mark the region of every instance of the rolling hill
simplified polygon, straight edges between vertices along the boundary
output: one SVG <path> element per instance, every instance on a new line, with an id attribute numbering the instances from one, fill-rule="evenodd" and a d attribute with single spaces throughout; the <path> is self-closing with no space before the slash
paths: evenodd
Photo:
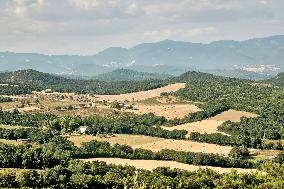
<path id="1" fill-rule="evenodd" d="M 0 94 L 25 94 L 30 93 L 33 91 L 40 91 L 46 89 L 51 89 L 58 92 L 88 93 L 103 94 L 117 94 L 130 92 L 134 92 L 144 90 L 148 90 L 160 87 L 166 85 L 167 81 L 160 80 L 156 79 L 152 79 L 141 81 L 113 81 L 105 82 L 107 81 L 90 80 L 74 79 L 70 79 L 63 77 L 37 71 L 29 69 L 31 70 L 22 70 L 11 72 L 0 73 L 0 84 L 2 84 L 0 87 Z M 12 84 L 15 87 L 11 87 Z"/>

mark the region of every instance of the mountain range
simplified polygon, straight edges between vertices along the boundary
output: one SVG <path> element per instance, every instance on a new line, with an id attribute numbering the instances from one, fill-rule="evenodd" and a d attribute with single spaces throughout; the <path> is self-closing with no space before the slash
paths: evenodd
<path id="1" fill-rule="evenodd" d="M 48 55 L 28 53 L 0 52 L 0 71 L 12 71 L 22 69 L 33 69 L 49 73 L 57 74 L 72 75 L 93 76 L 112 71 L 116 69 L 124 68 L 137 71 L 172 74 L 177 75 L 186 71 L 190 70 L 209 71 L 214 72 L 214 70 L 242 70 L 252 72 L 256 72 L 274 74 L 284 69 L 284 35 L 261 38 L 250 39 L 245 41 L 233 41 L 229 40 L 221 41 L 217 41 L 207 44 L 167 40 L 154 43 L 145 43 L 129 48 L 114 47 L 106 49 L 94 55 L 87 56 L 69 55 Z"/>

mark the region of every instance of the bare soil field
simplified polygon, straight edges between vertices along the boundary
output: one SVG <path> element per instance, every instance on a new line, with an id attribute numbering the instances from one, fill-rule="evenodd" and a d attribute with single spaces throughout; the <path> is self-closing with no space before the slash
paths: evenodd
<path id="1" fill-rule="evenodd" d="M 223 146 L 214 144 L 202 143 L 184 140 L 180 140 L 164 139 L 164 140 L 148 143 L 145 144 L 132 146 L 134 148 L 140 148 L 150 150 L 156 152 L 166 149 L 178 151 L 193 152 L 200 153 L 198 152 L 205 153 L 210 153 L 222 155 L 228 155 L 232 148 L 233 147 L 227 146 Z"/>
<path id="2" fill-rule="evenodd" d="M 178 104 L 162 105 L 164 104 L 156 105 L 146 105 L 140 104 L 138 105 L 134 105 L 134 109 L 130 109 L 124 110 L 122 111 L 131 112 L 137 114 L 146 114 L 151 112 L 152 113 L 158 116 L 163 116 L 167 119 L 182 118 L 190 113 L 196 112 L 201 110 L 195 105 L 193 104 Z"/>
<path id="3" fill-rule="evenodd" d="M 97 100 L 116 101 L 130 101 L 128 102 L 144 100 L 150 98 L 159 97 L 162 92 L 174 92 L 180 89 L 185 87 L 185 83 L 174 83 L 176 84 L 171 84 L 163 87 L 151 90 L 145 91 L 136 92 L 117 95 L 95 95 L 95 97 Z"/>
<path id="4" fill-rule="evenodd" d="M 190 133 L 193 132 L 198 132 L 202 134 L 206 133 L 210 134 L 215 133 L 221 133 L 225 135 L 226 135 L 226 133 L 220 132 L 218 131 L 218 127 L 223 123 L 224 123 L 223 121 L 209 120 L 203 120 L 201 121 L 189 123 L 184 124 L 170 127 L 164 126 L 160 127 L 166 130 L 172 131 L 175 130 L 185 130 L 188 132 L 187 137 L 189 137 Z"/>
<path id="5" fill-rule="evenodd" d="M 200 169 L 206 169 L 206 168 L 210 169 L 219 173 L 229 173 L 233 170 L 235 170 L 239 173 L 245 173 L 256 172 L 256 170 L 254 169 L 247 169 L 233 168 L 235 169 L 229 168 L 216 167 L 208 166 L 199 166 L 186 164 L 173 161 L 152 160 L 135 160 L 116 158 L 92 158 L 90 159 L 81 159 L 81 160 L 86 162 L 95 161 L 102 161 L 107 163 L 108 164 L 112 164 L 126 166 L 133 166 L 139 169 L 144 169 L 152 171 L 152 170 L 157 168 L 160 167 L 168 167 L 172 169 L 176 169 L 174 168 L 185 170 L 192 172 L 198 171 Z"/>
<path id="6" fill-rule="evenodd" d="M 211 119 L 211 120 L 222 121 L 226 121 L 239 122 L 241 118 L 241 117 L 252 118 L 259 116 L 257 115 L 249 112 L 233 110 L 229 110 L 227 111 L 226 111 L 212 118 Z"/>
<path id="7" fill-rule="evenodd" d="M 80 146 L 82 142 L 89 142 L 93 140 L 104 141 L 106 141 L 113 145 L 114 144 L 118 143 L 119 144 L 129 145 L 130 146 L 139 145 L 165 140 L 161 138 L 147 136 L 139 135 L 134 135 L 120 134 L 116 134 L 113 136 L 108 136 L 110 135 L 104 136 L 100 136 L 82 135 L 72 136 L 68 136 L 68 140 L 72 141 L 74 144 L 74 145 L 79 147 Z"/>

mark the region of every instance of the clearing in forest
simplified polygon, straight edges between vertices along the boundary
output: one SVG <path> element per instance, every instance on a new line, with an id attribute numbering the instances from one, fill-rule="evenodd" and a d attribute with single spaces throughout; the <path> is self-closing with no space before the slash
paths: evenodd
<path id="1" fill-rule="evenodd" d="M 144 100 L 150 98 L 159 97 L 162 92 L 168 92 L 166 93 L 173 92 L 174 92 L 182 88 L 185 88 L 185 83 L 174 83 L 176 84 L 171 84 L 163 87 L 151 90 L 145 91 L 136 92 L 117 95 L 95 95 L 95 97 L 97 100 L 116 101 L 126 101 L 130 102 Z"/>
<path id="2" fill-rule="evenodd" d="M 229 168 L 216 167 L 208 166 L 203 166 L 191 165 L 177 162 L 173 161 L 153 160 L 134 160 L 130 159 L 112 158 L 92 158 L 88 159 L 81 159 L 81 160 L 86 162 L 95 161 L 100 161 L 105 162 L 108 164 L 112 164 L 126 166 L 133 166 L 139 169 L 144 169 L 152 171 L 152 170 L 157 168 L 160 167 L 168 167 L 172 169 L 177 169 L 186 170 L 192 172 L 198 171 L 200 169 L 206 169 L 206 168 L 210 169 L 219 173 L 229 173 L 233 170 L 235 170 L 239 173 L 245 173 L 256 172 L 256 170 L 254 169 L 249 169 L 233 168 L 235 169 Z"/>

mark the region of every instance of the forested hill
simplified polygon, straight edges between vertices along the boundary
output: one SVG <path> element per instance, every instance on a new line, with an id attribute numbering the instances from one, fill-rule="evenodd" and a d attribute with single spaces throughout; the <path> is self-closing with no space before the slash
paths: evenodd
<path id="1" fill-rule="evenodd" d="M 272 78 L 265 80 L 266 84 L 267 83 L 273 84 L 277 86 L 284 87 L 284 72 L 283 72 L 281 73 L 280 73 L 276 76 Z"/>
<path id="2" fill-rule="evenodd" d="M 86 93 L 103 94 L 117 94 L 147 90 L 160 87 L 166 85 L 167 81 L 160 80 L 156 79 L 152 79 L 143 81 L 125 81 L 109 82 L 93 80 L 89 80 L 69 79 L 62 77 L 40 72 L 33 70 L 20 70 L 20 71 L 0 73 L 0 84 L 10 84 L 8 86 L 4 85 L 0 86 L 0 94 L 23 94 L 30 93 L 33 91 L 38 91 L 46 89 L 52 89 L 53 91 L 64 92 Z M 10 85 L 18 85 L 13 87 L 9 86 Z"/>
<path id="3" fill-rule="evenodd" d="M 170 75 L 166 74 L 151 73 L 145 72 L 140 72 L 127 69 L 118 69 L 111 72 L 106 73 L 95 76 L 93 79 L 101 81 L 140 81 L 150 79 L 165 79 L 170 77 Z"/>
<path id="4" fill-rule="evenodd" d="M 23 83 L 24 84 L 30 84 L 28 83 L 35 84 L 50 84 L 63 83 L 71 81 L 70 79 L 67 79 L 63 77 L 53 75 L 46 73 L 41 72 L 29 69 L 30 70 L 21 70 L 13 72 L 8 72 L 0 73 L 0 79 L 1 83 L 6 83 L 19 84 Z"/>
<path id="5" fill-rule="evenodd" d="M 264 139 L 272 139 L 276 140 L 280 139 L 284 139 L 284 134 L 283 130 L 284 124 L 284 98 L 283 100 L 284 93 L 284 89 L 273 85 L 267 85 L 257 82 L 232 78 L 228 78 L 195 72 L 190 73 L 186 73 L 180 76 L 178 80 L 187 82 L 186 87 L 177 91 L 174 95 L 186 100 L 196 102 L 203 102 L 201 108 L 206 111 L 198 114 L 195 118 L 201 117 L 203 118 L 211 115 L 211 110 L 217 112 L 228 109 L 232 109 L 251 112 L 258 114 L 258 117 L 248 119 L 244 118 L 238 123 L 227 122 L 217 129 L 237 137 L 246 137 L 246 145 L 254 147 L 261 145 L 260 142 Z M 214 142 L 221 141 L 217 136 L 212 136 Z M 283 74 L 280 74 L 277 81 L 283 81 Z M 193 119 L 190 116 L 186 119 Z M 200 139 L 202 137 L 196 137 Z"/>

